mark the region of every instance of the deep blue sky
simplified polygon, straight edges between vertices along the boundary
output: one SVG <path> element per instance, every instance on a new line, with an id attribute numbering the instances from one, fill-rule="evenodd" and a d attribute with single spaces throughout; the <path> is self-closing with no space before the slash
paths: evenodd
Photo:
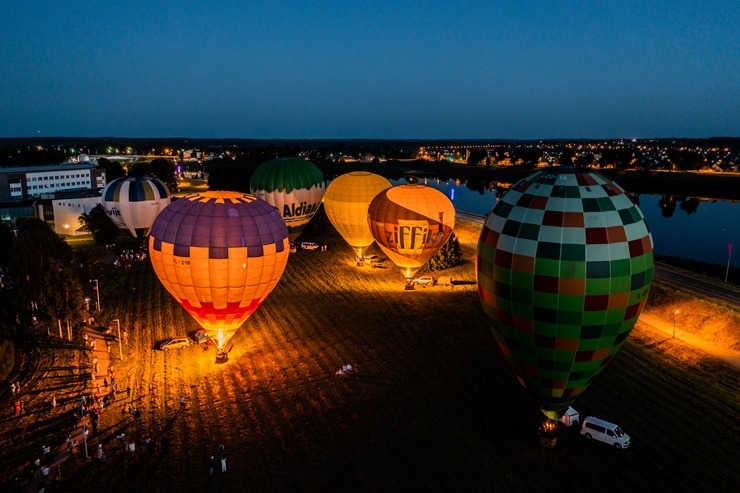
<path id="1" fill-rule="evenodd" d="M 0 137 L 57 136 L 311 138 L 619 138 L 740 136 L 740 4 L 736 1 L 440 1 L 198 1 L 2 1 L 0 35 Z"/>

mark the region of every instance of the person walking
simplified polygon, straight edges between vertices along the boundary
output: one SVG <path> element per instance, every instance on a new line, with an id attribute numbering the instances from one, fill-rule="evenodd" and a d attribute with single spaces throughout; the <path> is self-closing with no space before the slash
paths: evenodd
<path id="1" fill-rule="evenodd" d="M 180 396 L 179 403 L 180 401 L 180 410 L 184 410 L 185 408 L 185 400 L 184 396 Z"/>
<path id="2" fill-rule="evenodd" d="M 130 398 L 131 393 L 131 389 L 129 385 L 128 384 L 126 388 L 127 398 Z"/>
<path id="3" fill-rule="evenodd" d="M 209 465 L 208 469 L 209 473 L 209 481 L 213 474 L 215 468 L 216 462 L 214 456 L 211 456 L 209 460 Z"/>
<path id="4" fill-rule="evenodd" d="M 125 329 L 124 328 L 123 335 L 123 341 L 124 345 L 128 345 L 128 331 Z"/>

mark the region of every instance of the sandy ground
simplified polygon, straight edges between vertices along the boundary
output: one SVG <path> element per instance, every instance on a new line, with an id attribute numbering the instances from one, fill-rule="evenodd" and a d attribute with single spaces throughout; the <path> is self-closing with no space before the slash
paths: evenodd
<path id="1" fill-rule="evenodd" d="M 49 442 L 53 445 L 63 478 L 46 490 L 171 491 L 542 491 L 640 490 L 653 491 L 729 490 L 740 482 L 733 458 L 739 456 L 738 444 L 726 438 L 740 435 L 739 415 L 738 372 L 646 326 L 638 326 L 620 354 L 576 403 L 583 415 L 595 413 L 619 422 L 635 439 L 632 449 L 618 452 L 600 443 L 585 443 L 571 430 L 562 430 L 557 450 L 544 449 L 536 441 L 537 406 L 518 384 L 494 343 L 478 302 L 473 261 L 477 230 L 462 224 L 456 230 L 467 257 L 465 264 L 435 275 L 472 282 L 454 287 L 437 286 L 406 292 L 398 269 L 356 268 L 351 251 L 336 235 L 305 240 L 329 243 L 328 251 L 294 253 L 276 290 L 236 334 L 229 362 L 217 366 L 214 351 L 197 345 L 167 353 L 153 349 L 159 340 L 199 330 L 197 324 L 163 289 L 146 262 L 127 270 L 111 270 L 100 282 L 106 317 L 119 319 L 132 336 L 120 359 L 114 342 L 112 358 L 120 388 L 132 387 L 129 399 L 124 393 L 102 412 L 98 434 L 87 441 L 92 451 L 101 443 L 108 459 L 105 464 L 81 454 L 70 460 L 64 441 L 68 433 L 79 434 L 79 421 L 73 421 L 79 394 L 97 392 L 90 375 L 91 353 L 83 349 L 81 331 L 70 342 L 42 331 L 32 338 L 16 377 L 22 381 L 27 413 L 17 418 L 7 404 L 0 415 L 0 480 L 10 491 L 12 478 L 21 475 Z M 210 456 L 218 457 L 223 442 L 228 471 L 209 474 Z M 122 432 L 137 445 L 135 452 L 124 451 L 117 438 Z M 691 437 L 691 448 L 673 438 L 677 429 Z M 142 411 L 138 420 L 123 411 L 129 403 Z M 343 376 L 336 372 L 349 363 L 354 370 Z M 9 402 L 9 392 L 2 390 L 3 402 Z M 51 409 L 52 393 L 59 404 Z"/>

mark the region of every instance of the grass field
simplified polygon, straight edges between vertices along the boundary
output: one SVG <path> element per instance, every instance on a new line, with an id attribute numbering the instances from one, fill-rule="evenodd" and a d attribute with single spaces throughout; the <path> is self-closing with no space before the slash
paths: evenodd
<path id="1" fill-rule="evenodd" d="M 123 361 L 115 363 L 121 384 L 133 387 L 132 399 L 144 412 L 137 423 L 121 414 L 122 399 L 103 413 L 99 438 L 110 455 L 106 469 L 93 462 L 65 465 L 65 491 L 224 491 L 572 491 L 736 491 L 740 476 L 736 458 L 740 457 L 740 373 L 638 326 L 619 355 L 575 404 L 582 416 L 593 415 L 618 422 L 632 437 L 633 446 L 625 451 L 583 440 L 574 430 L 562 429 L 556 449 L 547 449 L 537 444 L 538 407 L 521 387 L 499 352 L 483 314 L 474 284 L 451 287 L 434 286 L 406 292 L 398 269 L 356 268 L 350 251 L 336 234 L 304 239 L 329 244 L 328 251 L 299 251 L 291 256 L 282 279 L 270 297 L 236 334 L 229 363 L 216 366 L 213 352 L 195 346 L 167 353 L 152 350 L 157 340 L 198 330 L 197 324 L 161 286 L 148 262 L 136 264 L 129 270 L 111 270 L 100 279 L 103 318 L 120 320 L 132 336 Z M 1 463 L 14 467 L 42 442 L 70 408 L 83 380 L 54 386 L 64 404 L 50 414 L 17 424 L 5 409 L 0 419 Z M 87 363 L 78 348 L 62 346 L 38 355 L 31 410 L 45 406 L 57 367 Z M 207 462 L 221 440 L 226 444 L 229 472 L 208 478 Z M 466 264 L 436 275 L 475 281 L 472 251 L 466 247 Z M 135 457 L 128 457 L 118 448 L 115 436 L 122 429 L 140 445 Z M 334 374 L 345 363 L 359 370 L 345 379 Z M 462 242 L 478 239 L 474 230 L 455 229 Z M 156 438 L 156 451 L 146 454 L 142 441 L 147 435 Z M 186 411 L 179 412 L 178 398 L 186 397 Z M 170 442 L 168 451 L 160 447 L 162 436 Z M 35 340 L 47 341 L 45 333 Z"/>

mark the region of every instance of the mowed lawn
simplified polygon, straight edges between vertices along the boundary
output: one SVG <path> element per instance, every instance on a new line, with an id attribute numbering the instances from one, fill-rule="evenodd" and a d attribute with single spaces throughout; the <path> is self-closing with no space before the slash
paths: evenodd
<path id="1" fill-rule="evenodd" d="M 328 244 L 328 250 L 293 253 L 277 288 L 234 337 L 230 361 L 215 365 L 215 351 L 196 346 L 166 353 L 152 349 L 158 340 L 194 332 L 200 328 L 161 286 L 148 262 L 127 269 L 110 270 L 100 281 L 105 317 L 119 319 L 132 335 L 124 360 L 115 364 L 119 382 L 132 387 L 131 401 L 143 411 L 137 422 L 121 413 L 122 398 L 103 413 L 98 441 L 105 444 L 109 460 L 105 469 L 93 461 L 69 466 L 64 483 L 77 491 L 95 487 L 113 491 L 549 491 L 736 491 L 740 478 L 737 460 L 740 455 L 740 400 L 738 371 L 696 357 L 690 367 L 660 350 L 672 341 L 636 329 L 619 354 L 574 406 L 585 416 L 591 414 L 619 423 L 632 437 L 633 446 L 625 451 L 582 439 L 574 430 L 562 429 L 557 448 L 547 450 L 537 442 L 538 405 L 521 387 L 496 346 L 477 297 L 473 251 L 467 247 L 465 264 L 436 275 L 472 282 L 458 287 L 436 286 L 404 291 L 401 273 L 387 261 L 388 269 L 357 268 L 350 251 L 337 234 L 304 239 Z M 208 476 L 208 460 L 222 440 L 226 447 L 229 471 Z M 115 436 L 122 430 L 138 441 L 134 457 L 120 450 Z M 347 363 L 357 370 L 345 378 L 334 373 Z M 156 448 L 147 453 L 143 439 L 153 437 Z M 475 232 L 459 230 L 460 239 L 475 238 Z M 185 396 L 186 410 L 180 413 L 178 397 Z M 383 255 L 375 246 L 368 252 Z"/>

